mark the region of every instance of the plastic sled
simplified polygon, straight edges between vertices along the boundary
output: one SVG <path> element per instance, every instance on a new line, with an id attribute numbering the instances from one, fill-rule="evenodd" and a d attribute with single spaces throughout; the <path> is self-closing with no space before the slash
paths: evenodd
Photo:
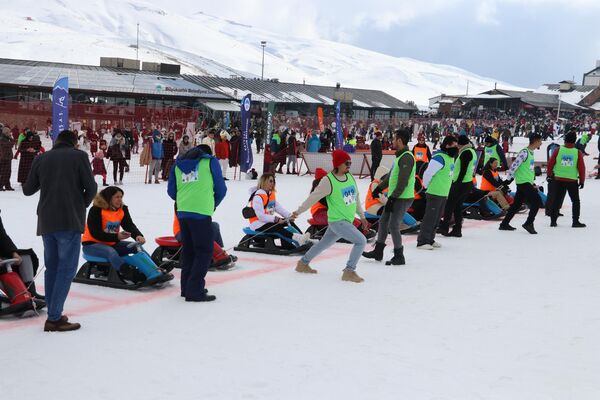
<path id="1" fill-rule="evenodd" d="M 117 271 L 113 268 L 108 260 L 104 258 L 91 256 L 84 254 L 83 257 L 87 262 L 80 268 L 73 281 L 77 283 L 87 284 L 122 289 L 135 290 L 144 287 L 159 287 L 174 278 L 172 274 L 163 270 L 156 265 L 149 254 L 138 244 L 132 243 L 131 247 L 138 247 L 138 253 L 122 256 L 123 262 L 134 268 L 126 273 L 123 271 Z"/>
<path id="2" fill-rule="evenodd" d="M 540 208 L 545 208 L 546 206 L 547 196 L 544 192 L 540 191 L 538 191 L 538 194 L 542 203 L 542 207 Z M 516 196 L 516 192 L 510 192 L 510 194 L 513 198 Z"/>
<path id="3" fill-rule="evenodd" d="M 492 200 L 488 198 L 486 201 L 486 207 L 490 214 L 482 214 L 478 203 L 463 203 L 463 216 L 464 218 L 480 220 L 492 220 L 502 218 L 506 213 Z"/>
<path id="4" fill-rule="evenodd" d="M 255 231 L 248 227 L 243 229 L 245 235 L 240 242 L 234 249 L 237 251 L 259 253 L 277 255 L 281 255 L 304 254 L 313 245 L 312 241 L 300 246 L 296 241 L 287 238 L 282 235 L 275 232 L 263 232 Z M 282 244 L 286 242 L 294 247 L 290 249 L 285 248 Z M 288 226 L 287 229 L 295 233 L 299 233 L 295 229 Z M 277 240 L 279 244 L 276 243 Z"/>
<path id="5" fill-rule="evenodd" d="M 414 217 L 407 211 L 404 215 L 403 220 L 403 226 L 401 230 L 402 234 L 414 233 L 419 231 L 420 227 L 420 223 L 418 223 Z M 382 215 L 376 215 L 368 213 L 365 213 L 365 217 L 368 221 L 372 223 L 372 228 L 378 228 L 378 222 Z"/>
<path id="6" fill-rule="evenodd" d="M 0 260 L 0 316 L 6 316 L 27 317 L 36 315 L 37 311 L 45 307 L 46 303 L 41 300 L 34 299 L 27 289 L 20 276 L 17 272 L 12 271 L 11 265 L 17 260 L 14 259 Z"/>
<path id="7" fill-rule="evenodd" d="M 171 236 L 157 237 L 155 241 L 159 246 L 154 251 L 151 256 L 153 261 L 162 268 L 168 271 L 172 270 L 174 268 L 180 268 L 181 244 L 175 237 Z M 215 241 L 213 244 L 213 258 L 209 270 L 228 270 L 234 267 L 237 260 L 237 256 L 230 255 L 226 252 Z"/>

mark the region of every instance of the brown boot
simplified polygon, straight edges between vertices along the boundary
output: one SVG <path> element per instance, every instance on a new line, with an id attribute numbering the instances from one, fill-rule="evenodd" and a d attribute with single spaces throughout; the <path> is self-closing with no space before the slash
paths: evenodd
<path id="1" fill-rule="evenodd" d="M 342 281 L 348 281 L 358 283 L 360 283 L 364 281 L 364 279 L 357 275 L 358 274 L 354 271 L 344 269 L 342 277 Z"/>
<path id="2" fill-rule="evenodd" d="M 44 327 L 44 332 L 61 332 L 72 331 L 80 329 L 81 325 L 78 323 L 71 323 L 66 320 L 62 317 L 57 321 L 52 321 L 46 320 Z"/>
<path id="3" fill-rule="evenodd" d="M 300 260 L 299 260 L 295 269 L 297 271 L 295 272 L 303 273 L 307 273 L 314 274 L 318 271 L 312 268 L 307 264 L 304 263 Z"/>

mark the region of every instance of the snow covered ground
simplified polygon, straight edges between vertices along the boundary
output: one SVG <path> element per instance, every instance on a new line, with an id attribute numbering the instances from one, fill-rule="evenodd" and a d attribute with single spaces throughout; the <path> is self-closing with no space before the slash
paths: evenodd
<path id="1" fill-rule="evenodd" d="M 140 22 L 140 49 L 139 56 L 142 61 L 175 63 L 181 64 L 183 73 L 221 76 L 240 75 L 251 77 L 261 77 L 262 55 L 261 41 L 267 41 L 265 52 L 265 78 L 277 78 L 282 81 L 333 86 L 339 82 L 345 87 L 383 90 L 401 100 L 412 100 L 421 105 L 428 105 L 428 98 L 442 94 L 459 94 L 467 92 L 477 93 L 493 89 L 496 83 L 503 89 L 520 89 L 514 86 L 489 77 L 484 77 L 454 66 L 429 63 L 406 57 L 394 57 L 346 44 L 320 39 L 309 39 L 283 35 L 203 13 L 203 3 L 189 1 L 186 14 L 175 11 L 176 7 L 163 1 L 132 0 L 128 1 L 110 0 L 91 1 L 69 0 L 21 0 L 17 2 L 4 1 L 0 18 L 0 57 L 98 65 L 100 56 L 136 58 L 135 50 L 137 23 Z M 277 7 L 272 7 L 273 18 L 277 18 Z"/>
<path id="2" fill-rule="evenodd" d="M 3 368 L 0 378 L 1 399 L 12 400 L 26 397 L 56 399 L 368 399 L 512 399 L 598 399 L 600 395 L 600 345 L 597 338 L 600 327 L 600 275 L 595 247 L 600 218 L 600 181 L 590 180 L 582 192 L 582 219 L 589 227 L 579 230 L 570 228 L 570 202 L 566 199 L 558 229 L 551 227 L 541 211 L 535 224 L 540 234 L 532 237 L 523 230 L 500 232 L 498 222 L 466 221 L 462 239 L 438 238 L 443 247 L 433 252 L 416 251 L 414 236 L 405 236 L 407 266 L 393 267 L 362 259 L 357 272 L 367 280 L 359 285 L 339 280 L 350 246 L 339 244 L 313 262 L 319 273 L 311 277 L 293 272 L 297 258 L 240 253 L 237 267 L 229 272 L 209 272 L 208 287 L 219 298 L 212 304 L 187 304 L 180 298 L 177 280 L 163 289 L 132 292 L 74 284 L 66 306 L 66 313 L 84 326 L 77 333 L 48 334 L 41 331 L 45 316 L 26 320 L 0 319 Z M 135 222 L 148 239 L 170 234 L 172 205 L 162 185 L 128 184 L 123 188 Z M 37 196 L 26 198 L 20 191 L 0 193 L 3 222 L 16 243 L 43 254 L 41 240 L 35 236 Z M 216 213 L 227 248 L 239 242 L 244 224 L 240 211 L 247 197 L 248 181 L 229 181 L 229 194 Z M 279 200 L 291 210 L 299 204 L 310 189 L 311 177 L 277 176 Z M 364 179 L 358 181 L 363 200 L 368 182 Z M 520 226 L 526 216 L 518 214 L 513 225 Z M 597 157 L 595 141 L 587 149 Z M 588 170 L 595 162 L 588 157 Z"/>

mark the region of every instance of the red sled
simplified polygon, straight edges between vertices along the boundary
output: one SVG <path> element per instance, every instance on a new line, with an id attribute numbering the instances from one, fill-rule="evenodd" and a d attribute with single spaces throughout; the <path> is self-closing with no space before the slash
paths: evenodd
<path id="1" fill-rule="evenodd" d="M 159 245 L 151 255 L 152 260 L 159 266 L 162 268 L 170 271 L 174 268 L 180 268 L 181 244 L 175 237 L 171 236 L 157 237 L 154 241 Z M 217 243 L 213 241 L 213 257 L 209 270 L 228 270 L 234 267 L 237 257 L 229 254 Z"/>

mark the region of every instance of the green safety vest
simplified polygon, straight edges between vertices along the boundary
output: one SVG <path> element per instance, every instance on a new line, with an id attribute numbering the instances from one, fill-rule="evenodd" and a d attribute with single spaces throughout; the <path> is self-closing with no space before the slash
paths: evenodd
<path id="1" fill-rule="evenodd" d="M 556 162 L 553 168 L 553 173 L 555 177 L 576 180 L 579 178 L 579 174 L 577 165 L 579 156 L 579 150 L 576 148 L 568 148 L 564 146 L 560 146 L 556 159 Z"/>
<path id="2" fill-rule="evenodd" d="M 403 199 L 413 199 L 414 197 L 415 178 L 416 170 L 416 164 L 414 155 L 409 151 L 404 151 L 401 155 L 396 158 L 390 174 L 389 184 L 388 189 L 388 193 L 391 195 L 397 187 L 399 170 L 398 165 L 400 159 L 406 155 L 412 158 L 413 164 L 412 170 L 409 177 L 407 184 L 405 188 L 398 198 Z"/>
<path id="3" fill-rule="evenodd" d="M 210 168 L 210 158 L 204 158 L 199 160 L 196 168 L 188 173 L 183 173 L 179 167 L 175 167 L 176 184 L 177 192 L 176 196 L 177 210 L 181 212 L 190 212 L 208 216 L 212 216 L 215 208 L 214 193 L 214 184 L 212 174 Z"/>
<path id="4" fill-rule="evenodd" d="M 500 163 L 500 158 L 498 153 L 496 144 L 492 145 L 494 146 L 484 147 L 484 157 L 483 166 L 485 166 L 491 157 L 496 158 Z"/>
<path id="5" fill-rule="evenodd" d="M 429 194 L 443 197 L 447 197 L 449 193 L 453 178 L 455 165 L 455 160 L 447 154 L 442 152 L 437 154 L 436 156 L 439 155 L 443 158 L 444 162 L 444 167 L 435 174 L 432 178 L 427 189 L 426 193 Z"/>
<path id="6" fill-rule="evenodd" d="M 590 135 L 586 133 L 584 134 L 583 134 L 580 140 L 580 143 L 584 146 L 588 144 L 591 139 L 591 135 Z"/>
<path id="7" fill-rule="evenodd" d="M 468 147 L 470 148 L 465 148 L 461 150 L 456 161 L 456 167 L 453 178 L 453 182 L 456 182 L 461 171 L 461 167 L 460 156 L 464 151 L 470 151 L 472 155 L 472 162 L 467 166 L 467 170 L 463 178 L 462 183 L 472 182 L 475 168 L 477 163 L 477 155 L 475 151 L 472 147 Z"/>
<path id="8" fill-rule="evenodd" d="M 517 184 L 534 183 L 535 179 L 534 166 L 534 156 L 532 151 L 527 148 L 524 149 L 528 151 L 528 156 L 526 160 L 518 167 L 515 173 L 514 177 Z"/>
<path id="9" fill-rule="evenodd" d="M 343 221 L 353 222 L 356 214 L 357 206 L 357 188 L 356 183 L 352 175 L 348 173 L 346 175 L 346 181 L 340 182 L 331 171 L 327 176 L 331 184 L 332 189 L 330 194 L 326 197 L 328 208 L 328 222 Z"/>

